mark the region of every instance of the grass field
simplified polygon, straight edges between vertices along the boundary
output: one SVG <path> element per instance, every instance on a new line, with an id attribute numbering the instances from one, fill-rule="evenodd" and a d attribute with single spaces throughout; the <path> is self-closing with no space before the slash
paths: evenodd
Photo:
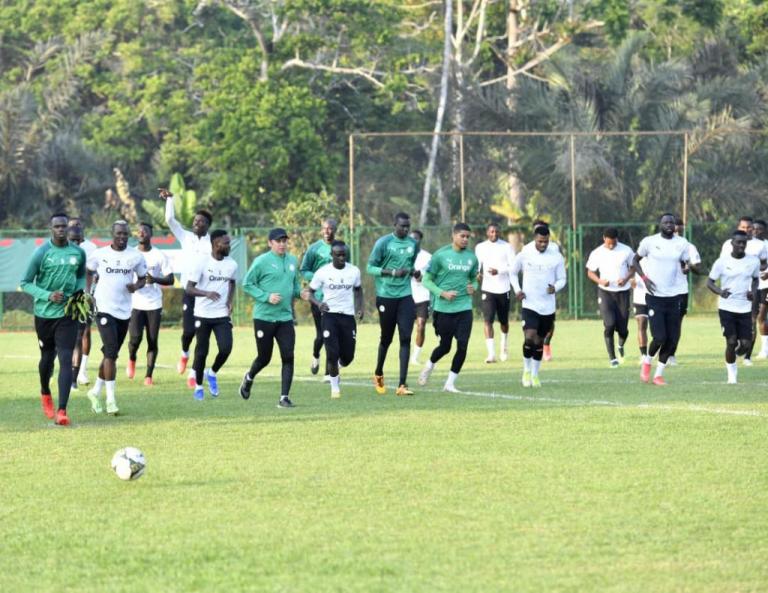
<path id="1" fill-rule="evenodd" d="M 72 428 L 55 427 L 40 413 L 38 393 L 36 339 L 32 333 L 1 334 L 0 362 L 5 389 L 0 398 L 0 591 L 180 591 L 541 592 L 548 591 L 725 592 L 768 591 L 768 360 L 740 370 L 739 386 L 726 386 L 719 327 L 715 317 L 687 319 L 677 367 L 667 370 L 667 388 L 639 384 L 634 331 L 625 366 L 608 369 L 598 322 L 558 322 L 553 362 L 543 364 L 541 390 L 521 389 L 520 332 L 513 325 L 511 362 L 485 366 L 481 326 L 475 325 L 468 361 L 456 384 L 465 394 L 444 394 L 440 390 L 450 360 L 442 360 L 429 385 L 412 398 L 394 397 L 396 354 L 393 348 L 387 364 L 388 395 L 378 397 L 369 385 L 377 341 L 377 327 L 365 324 L 359 331 L 358 359 L 343 374 L 342 400 L 330 401 L 328 387 L 308 373 L 310 328 L 299 327 L 293 411 L 277 409 L 279 361 L 257 378 L 250 401 L 240 399 L 236 387 L 256 348 L 249 328 L 236 329 L 236 350 L 221 375 L 222 397 L 198 403 L 172 370 L 178 350 L 177 331 L 163 331 L 156 387 L 149 389 L 118 374 L 119 418 L 92 415 L 82 389 L 71 400 Z M 143 449 L 148 459 L 147 474 L 137 482 L 120 482 L 108 468 L 113 451 L 128 444 Z"/>

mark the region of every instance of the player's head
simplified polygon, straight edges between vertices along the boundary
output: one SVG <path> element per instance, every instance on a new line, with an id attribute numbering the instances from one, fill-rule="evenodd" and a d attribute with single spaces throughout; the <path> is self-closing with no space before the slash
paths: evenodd
<path id="1" fill-rule="evenodd" d="M 68 222 L 68 226 L 67 230 L 68 234 L 68 240 L 77 244 L 78 245 L 84 241 L 84 229 L 80 220 L 81 219 L 74 217 L 76 218 L 70 218 Z"/>
<path id="2" fill-rule="evenodd" d="M 335 268 L 342 269 L 344 268 L 347 260 L 347 247 L 346 243 L 340 240 L 334 240 L 331 244 L 331 253 L 332 263 Z"/>
<path id="3" fill-rule="evenodd" d="M 465 222 L 458 222 L 453 227 L 452 234 L 454 247 L 461 249 L 465 249 L 467 247 L 471 233 L 470 227 Z"/>
<path id="4" fill-rule="evenodd" d="M 682 218 L 678 216 L 675 216 L 675 233 L 682 237 L 685 233 L 685 224 Z"/>
<path id="5" fill-rule="evenodd" d="M 150 223 L 146 222 L 140 222 L 137 227 L 137 236 L 139 244 L 145 245 L 146 246 L 151 244 L 151 239 L 153 235 L 153 227 Z"/>
<path id="6" fill-rule="evenodd" d="M 409 214 L 402 212 L 398 212 L 394 217 L 394 233 L 398 238 L 402 239 L 406 237 L 409 233 L 411 224 Z"/>
<path id="7" fill-rule="evenodd" d="M 193 219 L 192 226 L 192 230 L 198 237 L 202 237 L 207 234 L 212 222 L 212 214 L 206 210 L 202 209 L 197 211 Z"/>
<path id="8" fill-rule="evenodd" d="M 738 222 L 737 229 L 743 231 L 751 236 L 754 230 L 754 219 L 750 216 L 741 216 Z"/>
<path id="9" fill-rule="evenodd" d="M 733 232 L 731 240 L 732 250 L 732 255 L 735 257 L 741 257 L 745 253 L 747 242 L 749 239 L 749 234 L 744 231 L 738 229 Z"/>
<path id="10" fill-rule="evenodd" d="M 212 252 L 215 256 L 225 257 L 229 255 L 231 240 L 229 235 L 226 230 L 222 229 L 216 229 L 210 233 Z"/>
<path id="11" fill-rule="evenodd" d="M 542 219 L 537 219 L 532 222 L 532 227 L 534 231 L 535 232 L 537 228 L 543 226 L 548 228 L 550 224 L 546 221 Z"/>
<path id="12" fill-rule="evenodd" d="M 486 230 L 486 236 L 488 240 L 492 242 L 496 242 L 499 238 L 500 234 L 500 226 L 496 223 L 492 222 L 487 225 Z"/>
<path id="13" fill-rule="evenodd" d="M 278 255 L 283 255 L 287 252 L 288 235 L 285 229 L 278 227 L 271 230 L 268 235 L 268 243 L 272 252 Z"/>
<path id="14" fill-rule="evenodd" d="M 424 236 L 422 231 L 418 229 L 413 229 L 410 233 L 411 238 L 415 240 L 419 245 L 422 241 Z"/>
<path id="15" fill-rule="evenodd" d="M 111 228 L 112 240 L 112 247 L 118 251 L 126 248 L 130 232 L 128 223 L 124 220 L 118 220 L 113 223 Z"/>
<path id="16" fill-rule="evenodd" d="M 753 226 L 754 228 L 753 233 L 754 237 L 763 240 L 766 238 L 766 231 L 768 231 L 768 224 L 765 220 L 761 219 L 755 219 Z"/>
<path id="17" fill-rule="evenodd" d="M 332 243 L 335 238 L 335 235 L 338 227 L 338 223 L 334 218 L 329 218 L 324 220 L 321 226 L 321 231 L 323 238 L 326 243 Z"/>
<path id="18" fill-rule="evenodd" d="M 618 230 L 613 227 L 606 227 L 603 232 L 603 236 L 604 246 L 609 249 L 613 250 L 618 242 Z"/>
<path id="19" fill-rule="evenodd" d="M 534 243 L 536 250 L 543 254 L 546 251 L 550 241 L 550 231 L 548 225 L 541 225 L 536 227 L 534 231 Z"/>
<path id="20" fill-rule="evenodd" d="M 664 213 L 659 220 L 659 232 L 664 236 L 669 238 L 673 236 L 676 231 L 676 216 L 670 213 Z"/>
<path id="21" fill-rule="evenodd" d="M 62 245 L 68 241 L 67 237 L 68 231 L 68 217 L 66 213 L 62 212 L 59 212 L 52 214 L 49 220 L 49 224 L 51 232 L 52 241 L 57 244 Z"/>

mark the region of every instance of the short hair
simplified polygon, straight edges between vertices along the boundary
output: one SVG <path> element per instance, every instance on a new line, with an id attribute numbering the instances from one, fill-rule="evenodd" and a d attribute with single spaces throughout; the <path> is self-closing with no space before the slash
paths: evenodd
<path id="1" fill-rule="evenodd" d="M 737 229 L 733 231 L 732 236 L 734 238 L 743 238 L 748 239 L 748 234 L 744 231 Z"/>
<path id="2" fill-rule="evenodd" d="M 68 217 L 70 226 L 75 226 L 73 225 L 78 224 L 82 225 L 82 221 L 80 217 L 76 216 L 72 216 L 74 217 Z"/>
<path id="3" fill-rule="evenodd" d="M 151 231 L 154 228 L 152 224 L 148 222 L 147 222 L 142 221 L 138 223 L 138 226 L 143 226 L 148 227 Z"/>
<path id="4" fill-rule="evenodd" d="M 462 222 L 457 222 L 453 227 L 453 233 L 461 232 L 462 231 L 471 232 L 471 228 L 466 223 Z"/>
<path id="5" fill-rule="evenodd" d="M 49 222 L 53 220 L 55 218 L 62 218 L 60 217 L 67 218 L 69 221 L 69 216 L 64 212 L 57 212 L 50 215 Z"/>
<path id="6" fill-rule="evenodd" d="M 678 217 L 676 215 L 669 212 L 665 212 L 660 215 L 659 220 L 660 220 L 668 216 L 673 218 L 676 221 Z"/>
<path id="7" fill-rule="evenodd" d="M 542 219 L 537 219 L 533 221 L 532 226 L 535 231 L 536 228 L 543 227 L 549 227 L 548 223 Z"/>
<path id="8" fill-rule="evenodd" d="M 675 216 L 675 225 L 678 226 L 682 226 L 685 224 L 682 218 L 678 216 Z"/>
<path id="9" fill-rule="evenodd" d="M 768 228 L 768 222 L 762 219 L 755 219 L 753 223 L 755 225 L 760 225 L 766 228 Z"/>
<path id="10" fill-rule="evenodd" d="M 228 233 L 226 230 L 222 229 L 216 229 L 210 233 L 210 238 L 211 242 L 219 238 L 227 235 Z"/>
<path id="11" fill-rule="evenodd" d="M 411 232 L 411 234 L 415 234 L 419 236 L 419 241 L 423 240 L 424 235 L 422 231 L 419 229 L 412 229 Z"/>
<path id="12" fill-rule="evenodd" d="M 111 227 L 113 231 L 115 227 L 125 225 L 123 226 L 128 226 L 128 222 L 124 220 L 120 219 L 115 221 L 114 221 Z"/>
<path id="13" fill-rule="evenodd" d="M 550 231 L 548 226 L 546 225 L 540 225 L 534 228 L 534 235 L 544 236 L 548 236 L 550 235 Z"/>
<path id="14" fill-rule="evenodd" d="M 499 229 L 501 228 L 499 224 L 495 222 L 491 222 L 486 225 L 486 229 L 488 229 L 492 227 Z"/>
<path id="15" fill-rule="evenodd" d="M 196 215 L 199 215 L 203 217 L 207 220 L 209 225 L 212 224 L 212 215 L 209 211 L 204 209 L 201 209 L 196 212 Z"/>
<path id="16" fill-rule="evenodd" d="M 326 218 L 323 222 L 323 224 L 328 224 L 326 225 L 331 226 L 335 229 L 338 228 L 338 221 L 334 218 Z"/>
<path id="17" fill-rule="evenodd" d="M 739 222 L 745 221 L 746 222 L 754 223 L 755 222 L 752 216 L 744 215 L 739 218 Z"/>
<path id="18" fill-rule="evenodd" d="M 604 229 L 603 233 L 603 237 L 611 239 L 617 239 L 618 237 L 618 230 L 614 227 L 608 227 Z"/>
<path id="19" fill-rule="evenodd" d="M 393 222 L 395 223 L 399 220 L 410 220 L 410 215 L 404 212 L 398 212 L 394 217 Z"/>
<path id="20" fill-rule="evenodd" d="M 335 240 L 331 242 L 331 250 L 335 247 L 342 247 L 346 250 L 347 245 L 344 241 L 340 240 Z"/>

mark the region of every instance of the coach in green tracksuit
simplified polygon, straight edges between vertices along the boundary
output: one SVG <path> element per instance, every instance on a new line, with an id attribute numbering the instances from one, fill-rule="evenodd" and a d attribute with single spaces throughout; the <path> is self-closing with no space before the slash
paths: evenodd
<path id="1" fill-rule="evenodd" d="M 433 296 L 433 323 L 440 340 L 439 344 L 434 350 L 419 377 L 419 385 L 425 385 L 437 362 L 450 351 L 452 338 L 456 339 L 456 350 L 448 377 L 442 390 L 450 392 L 459 392 L 455 386 L 455 381 L 464 363 L 472 328 L 472 296 L 477 289 L 478 260 L 473 252 L 467 248 L 471 231 L 469 226 L 464 223 L 457 223 L 453 229 L 452 244 L 442 247 L 434 253 L 422 281 L 424 287 L 428 289 Z"/>
<path id="2" fill-rule="evenodd" d="M 335 235 L 337 228 L 337 221 L 333 219 L 326 219 L 322 224 L 321 228 L 322 238 L 309 246 L 302 260 L 300 270 L 302 278 L 307 282 L 311 282 L 315 272 L 323 266 L 331 262 L 331 245 L 335 239 Z M 316 305 L 311 304 L 311 310 L 316 332 L 313 344 L 312 359 L 310 370 L 313 375 L 318 373 L 320 363 L 319 358 L 323 342 L 321 312 Z M 316 295 L 318 301 L 322 301 L 322 292 Z M 326 376 L 328 372 L 326 367 Z"/>
<path id="3" fill-rule="evenodd" d="M 47 418 L 54 418 L 54 412 L 50 384 L 57 355 L 59 360 L 58 387 L 58 410 L 55 415 L 57 424 L 68 425 L 70 421 L 66 412 L 72 381 L 72 358 L 78 331 L 77 322 L 64 312 L 66 300 L 74 293 L 85 288 L 86 260 L 85 251 L 67 239 L 68 219 L 66 214 L 54 214 L 50 219 L 51 239 L 36 249 L 20 285 L 22 290 L 34 298 L 34 319 L 41 355 L 38 369 L 41 387 L 41 405 Z"/>
<path id="4" fill-rule="evenodd" d="M 257 355 L 250 368 L 245 374 L 240 387 L 240 395 L 245 399 L 249 398 L 254 377 L 271 361 L 273 349 L 273 340 L 277 342 L 282 362 L 281 377 L 281 394 L 278 404 L 279 408 L 290 408 L 294 406 L 289 397 L 294 369 L 295 328 L 293 323 L 292 300 L 300 296 L 299 271 L 297 258 L 287 253 L 288 235 L 284 228 L 276 228 L 269 232 L 268 239 L 270 250 L 255 259 L 247 273 L 242 286 L 243 290 L 255 299 L 253 310 L 253 322 L 257 348 Z"/>
<path id="5" fill-rule="evenodd" d="M 381 333 L 374 379 L 375 391 L 381 395 L 386 393 L 383 374 L 383 369 L 388 349 L 393 339 L 396 326 L 400 341 L 399 361 L 400 365 L 399 385 L 396 392 L 398 396 L 414 395 L 407 385 L 407 371 L 409 362 L 411 336 L 415 318 L 415 308 L 412 297 L 410 278 L 413 276 L 419 278 L 421 273 L 415 271 L 415 260 L 419 250 L 418 243 L 409 236 L 410 226 L 410 217 L 402 212 L 395 215 L 393 232 L 377 240 L 368 260 L 367 273 L 375 277 L 376 303 L 379 314 Z"/>

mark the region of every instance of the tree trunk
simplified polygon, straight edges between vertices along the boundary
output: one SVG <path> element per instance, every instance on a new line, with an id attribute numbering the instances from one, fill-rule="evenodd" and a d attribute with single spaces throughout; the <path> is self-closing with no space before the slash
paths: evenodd
<path id="1" fill-rule="evenodd" d="M 513 91 L 516 83 L 514 74 L 513 61 L 516 46 L 519 36 L 519 16 L 520 8 L 517 0 L 509 0 L 509 7 L 507 21 L 507 76 L 506 80 L 507 96 L 507 106 L 511 112 L 515 110 L 515 104 Z M 520 181 L 516 174 L 514 165 L 516 158 L 515 154 L 514 139 L 510 137 L 510 147 L 508 151 L 508 182 L 507 189 L 509 202 L 523 211 L 525 204 L 525 200 Z"/>
<path id="2" fill-rule="evenodd" d="M 439 133 L 441 132 L 446 108 L 448 92 L 451 55 L 452 17 L 452 0 L 444 0 L 444 50 L 439 100 L 429 159 L 423 191 L 421 208 L 419 221 L 421 226 L 426 225 L 432 179 L 434 173 L 440 138 Z"/>

